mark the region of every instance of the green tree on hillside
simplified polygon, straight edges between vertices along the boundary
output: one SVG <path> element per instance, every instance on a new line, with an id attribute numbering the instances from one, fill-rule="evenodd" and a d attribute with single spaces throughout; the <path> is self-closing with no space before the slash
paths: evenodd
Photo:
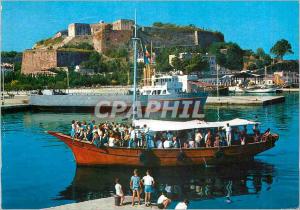
<path id="1" fill-rule="evenodd" d="M 81 63 L 81 66 L 84 68 L 89 69 L 93 69 L 97 72 L 107 72 L 107 67 L 106 63 L 105 63 L 102 55 L 97 52 L 93 52 L 89 57 L 89 59 L 88 60 Z"/>
<path id="2" fill-rule="evenodd" d="M 285 55 L 288 54 L 293 54 L 294 52 L 292 50 L 291 44 L 286 40 L 284 39 L 280 39 L 282 40 L 277 41 L 273 47 L 271 48 L 270 52 L 276 56 L 276 58 L 282 60 Z"/>
<path id="3" fill-rule="evenodd" d="M 203 56 L 199 54 L 195 54 L 197 55 L 192 56 L 192 58 L 188 63 L 188 64 L 185 68 L 185 73 L 190 74 L 188 73 L 200 71 L 204 71 L 209 69 L 209 65 L 207 59 L 203 58 Z"/>
<path id="4" fill-rule="evenodd" d="M 216 56 L 216 61 L 219 65 L 232 70 L 242 69 L 243 65 L 243 55 L 244 51 L 235 43 L 229 42 L 230 43 L 220 42 L 216 42 L 212 44 L 211 44 L 208 50 L 210 54 L 211 54 Z"/>
<path id="5" fill-rule="evenodd" d="M 174 68 L 174 69 L 179 71 L 184 70 L 185 65 L 184 64 L 184 63 L 181 59 L 176 56 L 176 57 L 173 58 L 172 61 L 171 61 Z"/>
<path id="6" fill-rule="evenodd" d="M 266 66 L 270 65 L 272 60 L 270 56 L 266 53 L 265 52 L 262 48 L 258 48 L 256 51 L 256 56 L 257 58 L 255 63 L 258 69 L 259 68 L 264 68 L 262 67 Z"/>

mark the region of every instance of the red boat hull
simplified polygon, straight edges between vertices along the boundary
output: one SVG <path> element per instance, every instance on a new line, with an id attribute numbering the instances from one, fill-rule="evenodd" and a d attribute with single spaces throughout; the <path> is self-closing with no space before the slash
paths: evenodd
<path id="1" fill-rule="evenodd" d="M 132 149 L 134 148 L 112 147 L 106 147 L 98 148 L 89 142 L 85 141 L 74 140 L 69 136 L 56 132 L 48 131 L 48 133 L 58 138 L 66 144 L 67 144 L 72 151 L 74 155 L 77 165 L 117 165 L 140 166 L 175 166 L 198 165 L 202 165 L 206 164 L 211 165 L 229 162 L 235 162 L 252 160 L 254 156 L 275 146 L 275 143 L 278 139 L 278 135 L 273 135 L 265 142 L 250 143 L 243 146 L 239 145 L 235 145 L 228 147 L 197 148 L 181 149 L 153 149 L 149 150 L 141 148 Z"/>

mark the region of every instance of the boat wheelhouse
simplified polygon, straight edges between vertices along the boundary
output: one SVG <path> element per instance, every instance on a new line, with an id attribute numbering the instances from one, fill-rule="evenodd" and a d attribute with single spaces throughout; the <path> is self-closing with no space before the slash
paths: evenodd
<path id="1" fill-rule="evenodd" d="M 180 79 L 178 75 L 163 75 L 159 74 L 157 75 L 153 75 L 152 78 L 151 85 L 149 86 L 143 86 L 140 90 L 141 95 L 171 95 L 171 94 L 175 95 L 179 93 L 183 93 L 183 83 Z"/>

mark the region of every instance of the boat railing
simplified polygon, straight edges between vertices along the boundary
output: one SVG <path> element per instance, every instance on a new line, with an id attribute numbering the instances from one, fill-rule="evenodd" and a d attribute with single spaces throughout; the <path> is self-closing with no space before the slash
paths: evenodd
<path id="1" fill-rule="evenodd" d="M 242 145 L 238 142 L 240 141 L 235 140 L 231 143 L 233 144 L 229 146 L 221 146 L 204 147 L 186 148 L 159 148 L 160 150 L 163 149 L 191 149 L 189 150 L 198 149 L 203 149 L 222 148 L 226 148 L 230 147 L 243 146 L 257 144 L 266 142 L 273 139 L 276 141 L 278 140 L 279 136 L 279 135 L 275 133 L 271 133 L 270 135 L 266 136 L 266 139 L 262 139 L 263 135 L 262 134 L 259 140 L 260 141 L 255 141 L 254 138 L 255 135 L 253 134 L 248 134 L 247 137 L 246 142 L 248 142 L 244 145 Z M 70 136 L 60 133 L 61 136 L 64 136 L 72 140 L 73 141 L 75 141 L 88 144 L 93 146 L 93 142 L 92 141 L 84 140 L 76 138 L 73 138 Z M 117 146 L 111 147 L 107 146 L 103 146 L 103 147 L 110 148 L 127 148 L 129 147 L 121 146 Z M 137 147 L 135 148 L 129 148 L 132 149 L 146 149 L 146 147 Z M 151 148 L 154 149 L 159 149 L 157 148 Z M 96 144 L 95 147 L 97 147 Z M 249 141 L 250 140 L 252 141 Z"/>

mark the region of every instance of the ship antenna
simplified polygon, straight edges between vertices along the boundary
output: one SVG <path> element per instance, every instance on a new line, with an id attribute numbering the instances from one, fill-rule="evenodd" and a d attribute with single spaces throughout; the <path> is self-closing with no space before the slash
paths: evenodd
<path id="1" fill-rule="evenodd" d="M 138 42 L 137 33 L 137 24 L 136 9 L 135 11 L 135 15 L 134 32 L 133 44 L 134 54 L 133 62 L 134 64 L 134 71 L 133 88 L 133 99 L 132 109 L 133 111 L 132 116 L 132 120 L 133 122 L 136 118 L 136 99 L 137 95 L 136 91 L 136 86 L 137 68 L 137 40 Z"/>

